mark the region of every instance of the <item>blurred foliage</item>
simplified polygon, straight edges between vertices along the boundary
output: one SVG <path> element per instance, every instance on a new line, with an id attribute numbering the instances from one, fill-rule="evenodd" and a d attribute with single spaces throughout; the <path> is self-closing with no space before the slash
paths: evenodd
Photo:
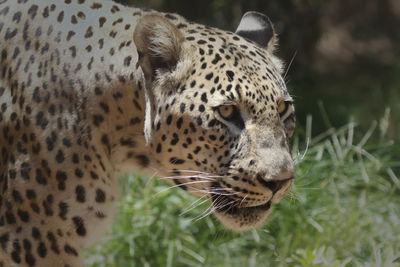
<path id="1" fill-rule="evenodd" d="M 400 140 L 400 0 L 394 0 L 333 0 L 329 1 L 319 0 L 219 0 L 120 0 L 120 2 L 134 6 L 151 8 L 161 11 L 178 13 L 191 20 L 227 30 L 234 31 L 245 11 L 254 10 L 264 13 L 271 18 L 279 35 L 279 56 L 287 62 L 293 61 L 287 75 L 288 87 L 296 98 L 297 117 L 303 126 L 307 114 L 313 114 L 315 119 L 314 131 L 321 132 L 328 126 L 319 115 L 321 108 L 317 103 L 322 103 L 328 114 L 332 114 L 330 124 L 338 126 L 354 115 L 365 130 L 372 121 L 382 116 L 388 106 L 391 110 L 391 119 L 388 129 L 389 137 Z"/>

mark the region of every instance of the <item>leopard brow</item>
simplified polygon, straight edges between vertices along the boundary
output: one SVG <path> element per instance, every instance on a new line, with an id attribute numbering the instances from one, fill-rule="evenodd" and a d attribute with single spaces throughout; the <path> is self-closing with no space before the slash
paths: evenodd
<path id="1" fill-rule="evenodd" d="M 221 106 L 238 106 L 238 104 L 234 102 L 228 102 L 226 101 L 221 103 L 215 104 L 210 105 L 212 109 L 213 107 L 213 109 L 216 108 L 217 108 Z"/>

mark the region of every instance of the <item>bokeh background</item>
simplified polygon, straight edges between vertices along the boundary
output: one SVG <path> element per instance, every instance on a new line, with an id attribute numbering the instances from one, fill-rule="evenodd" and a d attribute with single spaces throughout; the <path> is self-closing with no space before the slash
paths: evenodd
<path id="1" fill-rule="evenodd" d="M 278 55 L 287 63 L 287 86 L 294 97 L 298 122 L 295 136 L 292 141 L 292 153 L 297 165 L 297 177 L 289 195 L 277 206 L 265 225 L 247 233 L 232 233 L 226 230 L 211 216 L 201 217 L 208 208 L 207 203 L 178 189 L 169 189 L 167 184 L 139 174 L 132 174 L 122 177 L 123 196 L 118 205 L 120 214 L 108 236 L 101 243 L 86 253 L 88 266 L 400 266 L 400 6 L 400 0 L 148 0 L 119 0 L 124 4 L 180 14 L 193 21 L 227 30 L 234 31 L 244 13 L 251 10 L 259 11 L 269 16 L 279 37 Z"/>

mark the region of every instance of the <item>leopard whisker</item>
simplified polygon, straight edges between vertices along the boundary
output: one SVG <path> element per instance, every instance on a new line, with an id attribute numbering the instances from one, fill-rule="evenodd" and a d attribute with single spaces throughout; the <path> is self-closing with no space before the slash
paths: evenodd
<path id="1" fill-rule="evenodd" d="M 196 218 L 195 221 L 198 221 L 208 216 L 214 212 L 214 210 L 210 205 L 210 209 L 208 210 L 207 211 L 205 214 L 200 217 Z"/>
<path id="2" fill-rule="evenodd" d="M 204 199 L 202 198 L 207 197 L 207 195 L 205 195 L 201 197 L 195 201 L 191 204 L 190 204 L 188 208 L 187 208 L 178 215 L 181 216 L 196 208 L 201 205 L 208 201 L 208 198 Z"/>
<path id="3" fill-rule="evenodd" d="M 167 172 L 169 172 L 176 173 L 174 174 L 181 173 L 193 173 L 202 174 L 211 175 L 215 175 L 215 174 L 207 172 L 202 171 L 190 170 L 171 170 Z"/>
<path id="4" fill-rule="evenodd" d="M 299 51 L 296 50 L 293 55 L 290 61 L 290 63 L 289 63 L 283 76 L 284 81 L 285 80 L 288 73 L 290 69 L 290 67 L 291 67 L 294 60 L 297 55 L 297 52 Z"/>
<path id="5" fill-rule="evenodd" d="M 213 207 L 211 204 L 210 206 L 206 208 L 206 210 L 199 215 L 192 219 L 190 220 L 194 221 L 198 221 L 200 218 L 204 218 L 203 215 L 205 214 L 209 215 L 208 214 L 212 208 Z"/>
<path id="6" fill-rule="evenodd" d="M 213 195 L 217 195 L 230 196 L 239 194 L 237 192 L 229 193 L 223 193 L 210 191 L 202 189 L 195 189 L 191 191 L 187 191 L 190 192 L 196 192 L 208 194 Z"/>
<path id="7" fill-rule="evenodd" d="M 225 177 L 223 175 L 219 175 L 212 173 L 199 171 L 189 170 L 174 170 L 168 172 L 172 172 L 178 175 L 175 176 L 188 176 L 188 178 L 193 177 L 208 177 L 217 178 L 221 178 Z M 186 173 L 184 172 L 189 173 L 189 174 L 180 175 L 180 173 Z M 191 172 L 197 175 L 190 175 Z"/>
<path id="8" fill-rule="evenodd" d="M 167 176 L 159 178 L 160 179 L 164 180 L 171 179 L 185 179 L 194 178 L 205 179 L 209 179 L 210 181 L 214 181 L 216 180 L 212 178 L 216 178 L 220 176 L 210 176 L 194 175 L 184 175 L 180 176 Z"/>
<path id="9" fill-rule="evenodd" d="M 223 205 L 218 206 L 214 206 L 215 210 L 221 209 L 229 205 L 231 205 L 235 203 L 237 203 L 237 201 L 233 200 L 227 203 L 220 203 Z M 234 207 L 233 205 L 232 207 Z"/>
<path id="10" fill-rule="evenodd" d="M 242 199 L 239 204 L 238 206 L 241 206 L 243 202 L 248 196 L 248 194 L 246 194 Z"/>
<path id="11" fill-rule="evenodd" d="M 166 191 L 177 187 L 181 187 L 187 185 L 196 184 L 205 183 L 209 183 L 209 181 L 191 181 L 189 182 L 183 183 L 174 185 L 166 188 L 158 192 L 154 195 L 154 197 Z"/>
<path id="12" fill-rule="evenodd" d="M 222 208 L 227 207 L 225 206 L 230 205 L 236 202 L 237 201 L 232 201 L 230 202 L 225 204 L 221 206 L 219 206 L 211 205 L 209 209 L 205 210 L 208 212 L 204 214 L 204 213 L 199 217 L 194 220 L 197 221 L 198 221 L 208 216 L 214 212 L 215 211 Z"/>
<path id="13" fill-rule="evenodd" d="M 210 187 L 208 188 L 216 191 L 220 190 L 221 191 L 230 191 L 228 190 L 236 192 L 238 191 L 235 191 L 231 188 L 224 188 L 214 187 Z"/>

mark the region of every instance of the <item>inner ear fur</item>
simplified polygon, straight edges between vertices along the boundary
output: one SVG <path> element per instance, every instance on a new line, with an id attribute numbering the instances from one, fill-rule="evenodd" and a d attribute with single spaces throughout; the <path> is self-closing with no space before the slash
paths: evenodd
<path id="1" fill-rule="evenodd" d="M 184 38 L 180 31 L 170 22 L 165 18 L 159 15 L 154 14 L 146 15 L 139 19 L 138 23 L 135 29 L 133 38 L 137 48 L 139 56 L 139 62 L 145 75 L 146 81 L 152 78 L 158 69 L 166 69 L 171 70 L 175 67 L 179 60 L 182 44 L 184 42 Z"/>

